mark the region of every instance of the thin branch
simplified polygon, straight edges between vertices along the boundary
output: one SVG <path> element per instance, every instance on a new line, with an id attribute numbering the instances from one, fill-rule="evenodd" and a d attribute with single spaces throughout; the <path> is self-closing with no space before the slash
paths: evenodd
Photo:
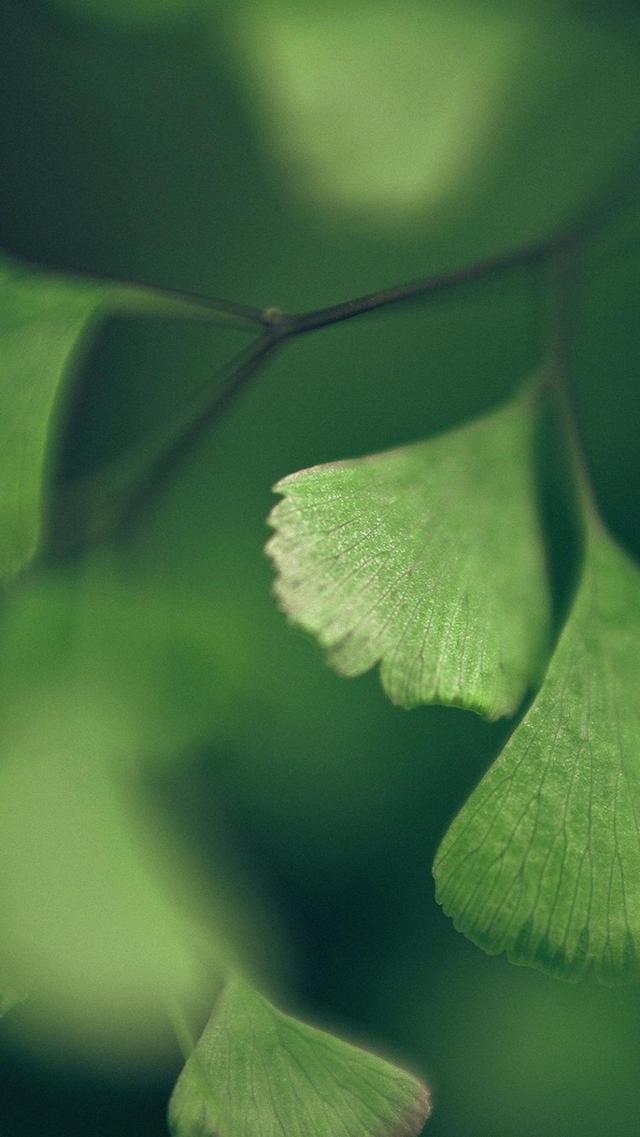
<path id="1" fill-rule="evenodd" d="M 621 178 L 617 176 L 607 191 L 592 204 L 576 224 L 550 236 L 509 251 L 414 281 L 391 286 L 368 294 L 308 312 L 289 314 L 274 306 L 261 308 L 232 301 L 211 298 L 199 293 L 126 280 L 102 271 L 67 270 L 90 281 L 112 284 L 121 290 L 128 310 L 150 310 L 159 315 L 179 315 L 181 308 L 184 315 L 249 329 L 261 329 L 278 341 L 287 339 L 393 305 L 478 281 L 488 276 L 544 262 L 575 248 L 633 199 L 637 188 L 638 161 L 634 161 Z"/>
<path id="2" fill-rule="evenodd" d="M 119 288 L 127 299 L 127 308 L 149 309 L 163 315 L 174 314 L 170 307 L 182 308 L 186 317 L 190 313 L 200 318 L 251 329 L 258 328 L 280 341 L 404 301 L 418 298 L 480 280 L 487 276 L 543 262 L 579 246 L 622 208 L 636 198 L 640 160 L 636 158 L 621 175 L 615 177 L 605 193 L 587 208 L 578 222 L 564 230 L 506 252 L 411 282 L 392 286 L 358 297 L 308 312 L 289 314 L 274 306 L 260 308 L 233 301 L 210 298 L 199 293 L 123 279 L 107 272 L 68 268 L 62 270 L 96 283 L 109 283 Z M 51 272 L 51 266 L 33 266 Z"/>
<path id="3" fill-rule="evenodd" d="M 225 300 L 213 299 L 189 292 L 152 286 L 130 282 L 114 282 L 118 289 L 114 299 L 121 302 L 125 313 L 157 316 L 167 319 L 192 319 L 207 323 L 222 324 L 243 330 L 254 331 L 268 327 L 268 322 L 260 309 Z"/>
<path id="4" fill-rule="evenodd" d="M 288 317 L 289 335 L 296 335 L 350 319 L 369 312 L 407 300 L 421 298 L 427 295 L 477 281 L 485 277 L 496 273 L 527 266 L 544 260 L 556 253 L 573 247 L 579 239 L 581 231 L 576 228 L 541 242 L 535 243 L 449 271 L 378 291 L 341 303 L 311 312 Z"/>
<path id="5" fill-rule="evenodd" d="M 125 528 L 134 523 L 140 512 L 158 492 L 213 425 L 228 411 L 240 394 L 249 383 L 260 366 L 279 347 L 280 337 L 267 331 L 262 337 L 255 341 L 220 372 L 223 382 L 218 382 L 214 388 L 209 387 L 188 406 L 180 418 L 172 424 L 171 436 L 164 439 L 164 446 L 156 451 L 156 457 L 145 472 L 144 477 L 130 497 L 122 516 L 122 522 Z"/>
<path id="6" fill-rule="evenodd" d="M 618 181 L 574 226 L 537 242 L 446 272 L 391 287 L 307 313 L 288 314 L 276 307 L 260 309 L 228 301 L 214 300 L 192 293 L 119 281 L 107 275 L 83 274 L 89 279 L 108 281 L 127 291 L 127 301 L 145 303 L 145 294 L 157 311 L 164 304 L 182 304 L 213 319 L 262 330 L 263 335 L 223 370 L 221 376 L 188 406 L 152 448 L 135 457 L 115 478 L 94 479 L 89 486 L 72 487 L 63 498 L 62 520 L 75 513 L 69 504 L 75 502 L 85 536 L 103 537 L 121 527 L 129 527 L 207 431 L 222 416 L 251 381 L 261 365 L 280 345 L 297 336 L 411 299 L 416 299 L 477 281 L 491 275 L 528 266 L 569 264 L 585 241 L 628 202 L 637 181 L 628 174 L 623 181 Z M 559 329 L 555 367 L 563 374 L 570 364 L 559 357 L 569 333 Z M 570 412 L 572 403 L 565 391 L 565 399 Z M 566 381 L 566 374 L 557 387 Z"/>
<path id="7" fill-rule="evenodd" d="M 151 443 L 87 479 L 72 483 L 59 491 L 52 526 L 52 542 L 60 550 L 90 542 L 100 542 L 112 536 L 117 530 L 131 531 L 144 508 L 152 501 L 206 432 L 230 407 L 252 377 L 258 367 L 278 347 L 278 337 L 266 333 L 219 370 L 210 385 L 195 397 Z"/>
<path id="8" fill-rule="evenodd" d="M 638 179 L 638 161 L 634 160 L 621 177 L 617 175 L 607 190 L 589 207 L 575 224 L 538 241 L 531 242 L 518 248 L 448 271 L 384 289 L 350 300 L 307 313 L 284 315 L 275 310 L 279 322 L 286 334 L 292 336 L 347 320 L 378 309 L 478 281 L 491 275 L 539 264 L 571 252 L 581 246 L 591 236 L 598 232 L 608 220 L 636 198 Z"/>
<path id="9" fill-rule="evenodd" d="M 187 318 L 191 316 L 207 322 L 219 322 L 251 330 L 268 328 L 270 323 L 269 319 L 260 308 L 233 301 L 217 299 L 192 291 L 166 287 L 132 279 L 126 279 L 104 271 L 54 266 L 30 261 L 30 266 L 41 272 L 56 272 L 62 275 L 71 275 L 88 283 L 112 285 L 120 294 L 115 296 L 116 304 L 119 298 L 125 302 L 125 311 L 140 311 L 167 317 L 173 316 Z"/>

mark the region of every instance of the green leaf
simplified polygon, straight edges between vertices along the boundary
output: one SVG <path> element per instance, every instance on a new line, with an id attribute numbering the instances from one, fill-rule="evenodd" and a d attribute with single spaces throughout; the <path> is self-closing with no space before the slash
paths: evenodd
<path id="1" fill-rule="evenodd" d="M 505 952 L 514 963 L 528 964 L 571 979 L 592 971 L 605 982 L 637 978 L 640 971 L 640 653 L 640 573 L 637 567 L 596 524 L 591 523 L 581 584 L 538 696 L 500 756 L 455 819 L 441 845 L 434 868 L 439 900 L 460 930 L 490 953 Z"/>
<path id="2" fill-rule="evenodd" d="M 42 524 L 44 484 L 52 421 L 61 390 L 73 369 L 79 353 L 109 294 L 109 286 L 84 283 L 26 268 L 1 254 L 0 262 L 0 584 L 9 582 L 34 556 L 38 547 Z"/>
<path id="3" fill-rule="evenodd" d="M 274 488 L 285 496 L 269 517 L 276 531 L 267 547 L 278 571 L 275 592 L 290 619 L 318 637 L 336 671 L 348 676 L 361 674 L 380 661 L 383 686 L 394 702 L 406 707 L 433 702 L 470 708 L 492 720 L 515 711 L 529 685 L 538 679 L 548 640 L 549 601 L 543 542 L 536 504 L 533 451 L 537 420 L 535 391 L 529 388 L 505 407 L 442 436 L 369 457 L 320 466 L 283 479 Z"/>
<path id="4" fill-rule="evenodd" d="M 227 985 L 198 1044 L 178 1080 L 169 1108 L 170 1128 L 175 1137 L 336 1137 L 412 1137 L 420 1131 L 431 1111 L 429 1091 L 417 1079 L 380 1058 L 284 1014 L 236 978 Z"/>
<path id="5" fill-rule="evenodd" d="M 209 794 L 205 861 L 197 830 L 181 796 L 192 767 L 178 779 L 168 768 L 175 760 L 186 764 L 205 743 L 228 738 L 228 721 L 238 677 L 238 662 L 230 659 L 218 604 L 144 587 L 117 573 L 122 564 L 110 551 L 65 572 L 38 573 L 6 597 L 0 609 L 0 911 L 0 1016 L 26 995 L 25 1007 L 11 1020 L 17 1031 L 29 1027 L 29 1045 L 67 1045 L 102 1062 L 124 1046 L 133 1060 L 147 1064 L 172 1045 L 165 1002 L 208 1009 L 213 991 L 208 972 L 243 966 L 261 974 L 283 968 L 283 941 L 268 901 L 228 842 L 228 828 Z"/>

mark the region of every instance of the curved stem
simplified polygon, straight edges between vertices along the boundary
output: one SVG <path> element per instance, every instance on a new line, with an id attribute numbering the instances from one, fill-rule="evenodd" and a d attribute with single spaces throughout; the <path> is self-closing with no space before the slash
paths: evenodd
<path id="1" fill-rule="evenodd" d="M 119 530 L 131 531 L 142 511 L 157 495 L 202 435 L 227 411 L 250 380 L 264 359 L 276 349 L 279 340 L 266 332 L 216 374 L 215 383 L 196 395 L 167 428 L 153 439 L 152 443 L 139 449 L 125 459 L 103 470 L 97 475 L 70 485 L 60 493 L 54 516 L 52 538 L 55 545 L 61 550 L 87 542 L 97 542 L 107 539 Z"/>
<path id="2" fill-rule="evenodd" d="M 456 269 L 378 291 L 325 308 L 287 317 L 289 324 L 288 335 L 296 335 L 350 319 L 366 313 L 404 301 L 418 298 L 480 280 L 487 276 L 522 267 L 544 260 L 555 253 L 574 247 L 580 238 L 582 229 L 576 228 L 556 235 L 544 241 L 524 246 Z"/>
<path id="3" fill-rule="evenodd" d="M 250 331 L 267 327 L 268 323 L 259 309 L 218 299 L 212 299 L 184 291 L 126 282 L 118 285 L 117 299 L 125 313 L 147 315 L 184 320 L 191 319 L 207 323 L 221 324 Z"/>
<path id="4" fill-rule="evenodd" d="M 182 310 L 197 317 L 247 328 L 259 328 L 279 339 L 287 339 L 412 299 L 416 299 L 480 280 L 488 276 L 544 262 L 574 250 L 631 200 L 637 185 L 638 163 L 634 162 L 584 214 L 575 224 L 548 237 L 460 267 L 382 289 L 329 306 L 300 313 L 287 313 L 275 306 L 261 308 L 228 300 L 214 299 L 198 293 L 125 280 L 104 272 L 73 271 L 85 279 L 116 284 L 128 299 L 127 306 L 147 306 L 165 316 L 172 305 L 176 305 L 175 314 Z M 164 302 L 168 309 L 161 310 Z"/>
<path id="5" fill-rule="evenodd" d="M 311 312 L 294 315 L 278 314 L 280 323 L 286 325 L 286 334 L 295 335 L 347 320 L 363 314 L 407 300 L 414 299 L 480 280 L 487 276 L 545 262 L 576 250 L 634 197 L 638 179 L 638 161 L 634 161 L 621 177 L 616 176 L 604 194 L 589 206 L 575 224 L 550 236 L 509 251 L 455 269 L 384 289 Z"/>
<path id="6" fill-rule="evenodd" d="M 122 523 L 126 528 L 136 521 L 138 515 L 175 471 L 204 435 L 231 407 L 239 395 L 249 383 L 260 366 L 279 347 L 280 337 L 267 332 L 255 341 L 219 373 L 218 382 L 213 390 L 209 387 L 193 400 L 178 420 L 173 423 L 163 445 L 155 448 L 154 460 L 148 465 L 143 478 L 130 496 L 122 516 Z"/>
<path id="7" fill-rule="evenodd" d="M 269 320 L 259 308 L 229 300 L 212 298 L 197 292 L 167 287 L 127 278 L 99 270 L 92 270 L 46 265 L 39 262 L 29 262 L 34 269 L 44 272 L 58 271 L 61 276 L 71 275 L 88 283 L 111 285 L 117 290 L 113 300 L 116 307 L 120 306 L 124 311 L 178 318 L 195 318 L 206 322 L 223 323 L 250 330 L 269 328 Z"/>

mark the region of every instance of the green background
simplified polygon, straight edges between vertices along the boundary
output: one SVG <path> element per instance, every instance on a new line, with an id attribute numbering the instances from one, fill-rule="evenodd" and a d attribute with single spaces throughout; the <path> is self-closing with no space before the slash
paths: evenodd
<path id="1" fill-rule="evenodd" d="M 639 1132 L 640 998 L 636 990 L 566 985 L 483 955 L 459 936 L 434 903 L 430 862 L 447 823 L 497 752 L 510 727 L 435 707 L 404 713 L 386 703 L 375 675 L 346 683 L 327 671 L 315 646 L 287 627 L 270 594 L 270 568 L 263 554 L 272 483 L 297 468 L 392 446 L 438 431 L 492 405 L 540 362 L 544 339 L 539 299 L 530 274 L 521 272 L 316 333 L 287 346 L 157 499 L 132 541 L 114 554 L 117 571 L 152 598 L 161 595 L 182 611 L 205 612 L 210 654 L 169 661 L 166 720 L 202 716 L 197 741 L 182 726 L 180 761 L 150 766 L 139 781 L 185 839 L 206 876 L 221 827 L 248 875 L 269 899 L 288 950 L 279 978 L 298 1010 L 400 1058 L 432 1081 L 437 1109 L 427 1131 L 435 1137 L 564 1137 Z M 297 312 L 508 249 L 568 224 L 634 160 L 640 122 L 640 27 L 635 6 L 584 4 L 394 5 L 253 5 L 105 1 L 4 2 L 0 19 L 1 130 L 0 239 L 6 250 L 54 268 L 88 270 Z M 598 496 L 612 530 L 639 554 L 638 497 L 640 214 L 632 204 L 610 221 L 586 258 L 576 341 L 576 392 Z M 244 342 L 239 332 L 122 318 L 103 329 L 75 384 L 56 452 L 56 482 L 77 478 L 153 433 Z M 102 1067 L 20 1044 L 8 1032 L 3 1044 L 0 1131 L 12 1135 L 159 1135 L 180 1056 L 140 1072 Z M 316 123 L 325 142 L 304 152 L 305 119 L 297 119 L 306 74 L 318 82 L 331 51 L 317 48 L 319 31 L 345 50 L 342 64 L 371 95 L 371 139 L 348 170 L 352 103 L 321 104 Z M 406 193 L 416 120 L 446 105 L 454 85 L 460 115 L 445 119 L 432 161 L 454 171 L 437 201 Z M 518 28 L 518 54 L 487 102 L 498 115 L 485 132 L 464 114 L 476 99 L 477 35 L 483 20 L 488 39 L 480 70 L 491 72 L 492 27 Z M 424 87 L 421 51 L 408 32 L 433 25 L 452 51 L 435 87 Z M 551 515 L 559 606 L 573 565 L 564 518 Z M 263 37 L 296 28 L 291 75 Z M 398 146 L 398 194 L 384 197 Z M 35 630 L 30 666 L 38 672 L 39 631 Z M 59 570 L 51 559 L 39 570 L 44 580 Z M 82 569 L 67 565 L 69 589 Z"/>

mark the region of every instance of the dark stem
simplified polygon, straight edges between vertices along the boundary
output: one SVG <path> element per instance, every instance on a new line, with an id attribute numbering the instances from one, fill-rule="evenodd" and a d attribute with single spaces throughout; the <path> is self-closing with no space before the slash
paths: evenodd
<path id="1" fill-rule="evenodd" d="M 71 273 L 76 277 L 95 284 L 109 284 L 119 291 L 115 299 L 125 301 L 124 310 L 140 310 L 166 317 L 172 315 L 186 317 L 192 316 L 210 322 L 220 322 L 247 329 L 268 328 L 271 323 L 260 308 L 232 301 L 212 298 L 193 291 L 166 287 L 131 279 L 125 279 L 103 271 L 65 268 L 54 269 L 61 274 Z M 43 272 L 53 272 L 53 266 L 34 263 L 33 268 Z"/>
<path id="2" fill-rule="evenodd" d="M 204 434 L 230 407 L 250 380 L 258 367 L 278 347 L 279 339 L 267 333 L 236 356 L 216 374 L 215 383 L 199 393 L 171 423 L 168 428 L 153 438 L 152 442 L 89 478 L 62 487 L 57 495 L 50 536 L 53 545 L 60 552 L 90 543 L 102 542 L 119 531 L 130 538 L 143 511 L 154 499 Z"/>
<path id="3" fill-rule="evenodd" d="M 87 536 L 104 537 L 118 528 L 130 528 L 150 499 L 154 497 L 207 431 L 222 416 L 251 381 L 261 365 L 284 342 L 303 334 L 405 301 L 416 299 L 482 280 L 491 275 L 530 266 L 553 266 L 558 312 L 553 367 L 557 373 L 557 388 L 562 401 L 584 503 L 591 502 L 590 514 L 596 514 L 567 385 L 571 366 L 569 347 L 573 337 L 567 297 L 571 290 L 565 279 L 580 247 L 629 201 L 637 178 L 630 179 L 628 175 L 594 205 L 576 225 L 548 238 L 452 270 L 388 288 L 307 313 L 288 314 L 275 307 L 261 309 L 228 301 L 215 300 L 192 293 L 121 282 L 110 276 L 93 274 L 93 279 L 108 281 L 123 288 L 134 306 L 136 289 L 141 290 L 143 311 L 145 293 L 157 310 L 164 303 L 177 303 L 206 314 L 209 318 L 245 327 L 261 327 L 263 335 L 224 370 L 222 384 L 219 378 L 177 418 L 164 436 L 156 441 L 153 450 L 134 460 L 105 493 L 105 481 L 94 480 L 91 486 L 71 487 L 61 503 L 63 520 L 74 513 L 69 503 L 77 502 Z"/>
<path id="4" fill-rule="evenodd" d="M 563 250 L 575 247 L 581 237 L 582 229 L 577 228 L 557 235 L 542 242 L 532 244 L 446 272 L 382 290 L 315 311 L 286 317 L 289 335 L 296 335 L 350 319 L 384 307 L 478 281 L 490 275 L 527 266 L 544 260 Z"/>
<path id="5" fill-rule="evenodd" d="M 212 425 L 221 418 L 235 399 L 253 378 L 263 361 L 285 342 L 307 332 L 350 319 L 373 310 L 482 279 L 497 272 L 520 268 L 534 263 L 544 263 L 555 256 L 571 254 L 584 235 L 584 225 L 575 228 L 538 243 L 416 282 L 396 286 L 333 306 L 305 314 L 289 315 L 274 307 L 262 310 L 262 318 L 267 327 L 262 337 L 232 364 L 221 387 L 217 384 L 214 391 L 205 393 L 174 426 L 172 439 L 159 458 L 145 473 L 144 479 L 128 504 L 123 523 L 130 528 L 143 509 Z"/>
<path id="6" fill-rule="evenodd" d="M 237 357 L 222 373 L 223 377 L 213 391 L 209 388 L 193 401 L 178 421 L 172 424 L 171 438 L 146 471 L 143 479 L 130 497 L 122 517 L 122 523 L 125 530 L 135 523 L 140 513 L 149 503 L 208 431 L 230 408 L 266 358 L 274 353 L 279 344 L 280 337 L 268 331 Z"/>
<path id="7" fill-rule="evenodd" d="M 408 283 L 394 286 L 308 313 L 285 315 L 276 311 L 279 323 L 286 335 L 296 335 L 350 319 L 366 313 L 404 301 L 418 298 L 480 280 L 488 276 L 511 270 L 543 263 L 572 252 L 582 246 L 588 238 L 598 232 L 609 219 L 634 200 L 638 177 L 638 162 L 634 161 L 621 177 L 617 175 L 605 193 L 588 207 L 581 218 L 572 226 L 543 239 L 474 263 Z M 262 314 L 268 318 L 269 309 Z"/>
<path id="8" fill-rule="evenodd" d="M 229 301 L 209 298 L 185 291 L 148 286 L 143 284 L 126 283 L 118 286 L 118 293 L 116 299 L 120 299 L 124 313 L 157 316 L 165 319 L 170 318 L 183 320 L 188 319 L 214 324 L 220 324 L 249 331 L 268 328 L 268 322 L 263 316 L 261 310 Z"/>
<path id="9" fill-rule="evenodd" d="M 551 236 L 455 269 L 428 276 L 415 281 L 392 286 L 326 307 L 296 314 L 287 313 L 275 306 L 260 308 L 232 301 L 209 298 L 198 293 L 121 280 L 110 274 L 99 272 L 81 273 L 86 279 L 111 283 L 131 293 L 131 301 L 135 304 L 135 291 L 160 305 L 164 299 L 176 303 L 210 318 L 242 327 L 263 329 L 279 340 L 290 338 L 402 302 L 458 287 L 502 272 L 543 263 L 576 249 L 632 200 L 637 186 L 638 165 L 635 161 L 584 214 L 576 224 Z"/>

